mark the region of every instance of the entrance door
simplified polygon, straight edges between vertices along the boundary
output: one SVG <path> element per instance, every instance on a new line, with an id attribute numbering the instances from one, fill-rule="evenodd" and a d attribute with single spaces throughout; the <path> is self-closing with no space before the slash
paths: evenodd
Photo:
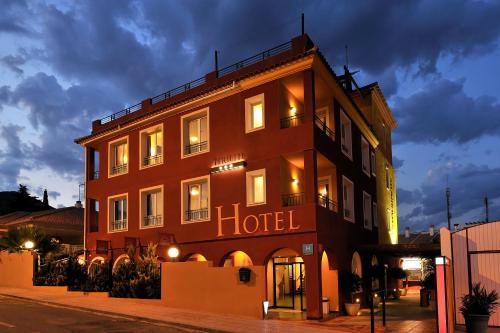
<path id="1" fill-rule="evenodd" d="M 304 311 L 306 306 L 305 299 L 305 271 L 303 262 L 295 262 L 291 263 L 283 262 L 276 262 L 276 259 L 280 261 L 287 258 L 274 258 L 273 261 L 273 275 L 274 303 L 276 308 L 282 308 L 295 309 Z"/>

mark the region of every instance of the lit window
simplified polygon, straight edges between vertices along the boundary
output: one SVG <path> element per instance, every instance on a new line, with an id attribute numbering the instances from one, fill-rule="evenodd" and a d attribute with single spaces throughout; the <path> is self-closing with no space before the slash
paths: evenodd
<path id="1" fill-rule="evenodd" d="M 141 212 L 142 216 L 141 227 L 143 228 L 154 227 L 163 225 L 163 204 L 162 187 L 155 187 L 157 188 L 145 189 L 140 191 L 141 203 Z"/>
<path id="2" fill-rule="evenodd" d="M 184 223 L 209 220 L 209 203 L 210 197 L 209 180 L 208 176 L 195 179 L 182 181 L 183 197 L 183 219 Z"/>
<path id="3" fill-rule="evenodd" d="M 343 177 L 343 213 L 344 219 L 348 220 L 349 221 L 354 222 L 354 186 L 353 182 L 344 176 Z"/>
<path id="4" fill-rule="evenodd" d="M 141 148 L 141 167 L 153 166 L 162 163 L 163 144 L 163 126 L 159 125 L 142 131 L 140 132 Z"/>
<path id="5" fill-rule="evenodd" d="M 361 136 L 361 140 L 362 160 L 362 169 L 364 173 L 368 176 L 370 176 L 370 157 L 369 144 L 365 138 Z"/>
<path id="6" fill-rule="evenodd" d="M 265 128 L 265 117 L 264 94 L 260 94 L 249 98 L 245 99 L 245 120 L 246 126 L 245 124 L 246 133 Z"/>
<path id="7" fill-rule="evenodd" d="M 109 143 L 109 172 L 110 176 L 127 173 L 128 169 L 128 137 L 126 138 L 120 139 Z"/>
<path id="8" fill-rule="evenodd" d="M 247 205 L 257 205 L 266 203 L 266 182 L 265 169 L 256 170 L 252 171 L 246 173 L 247 197 Z"/>
<path id="9" fill-rule="evenodd" d="M 186 115 L 181 118 L 183 135 L 183 157 L 208 151 L 209 147 L 208 108 L 201 111 Z"/>
<path id="10" fill-rule="evenodd" d="M 351 121 L 345 114 L 341 109 L 340 115 L 341 135 L 341 149 L 344 154 L 350 159 L 352 160 L 352 136 Z"/>
<path id="11" fill-rule="evenodd" d="M 371 196 L 367 193 L 363 191 L 363 207 L 364 223 L 364 227 L 371 230 L 372 228 L 372 207 Z"/>
<path id="12" fill-rule="evenodd" d="M 329 176 L 325 176 L 327 177 L 322 177 L 318 178 L 318 204 L 323 207 L 327 208 L 331 210 L 336 210 L 336 206 L 332 200 L 332 194 L 331 177 Z"/>
<path id="13" fill-rule="evenodd" d="M 127 202 L 127 194 L 109 198 L 109 231 L 112 232 L 119 231 L 123 231 L 127 230 L 127 209 L 128 211 Z"/>

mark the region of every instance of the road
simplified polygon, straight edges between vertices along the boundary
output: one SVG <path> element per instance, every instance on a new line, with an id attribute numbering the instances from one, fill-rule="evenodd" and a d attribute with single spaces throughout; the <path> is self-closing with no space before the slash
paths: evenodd
<path id="1" fill-rule="evenodd" d="M 214 332 L 209 330 L 185 327 L 175 324 L 142 320 L 118 315 L 105 314 L 89 310 L 81 310 L 26 300 L 0 296 L 0 333 L 6 332 L 11 333 L 17 332 L 30 333 L 90 332 L 94 333 L 107 332 L 139 332 L 143 333 L 147 332 L 178 333 L 197 333 Z"/>

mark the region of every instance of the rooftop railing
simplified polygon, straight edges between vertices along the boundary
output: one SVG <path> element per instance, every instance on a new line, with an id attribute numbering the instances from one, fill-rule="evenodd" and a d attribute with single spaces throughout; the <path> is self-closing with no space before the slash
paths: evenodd
<path id="1" fill-rule="evenodd" d="M 254 64 L 283 52 L 290 50 L 292 46 L 292 42 L 290 41 L 259 53 L 255 55 L 223 68 L 217 71 L 217 77 L 221 77 L 234 72 L 240 69 Z M 158 95 L 151 98 L 151 103 L 154 104 L 165 100 L 169 98 L 190 90 L 207 82 L 204 76 Z M 100 119 L 100 124 L 105 124 L 134 112 L 140 111 L 142 107 L 141 103 L 137 104 Z"/>

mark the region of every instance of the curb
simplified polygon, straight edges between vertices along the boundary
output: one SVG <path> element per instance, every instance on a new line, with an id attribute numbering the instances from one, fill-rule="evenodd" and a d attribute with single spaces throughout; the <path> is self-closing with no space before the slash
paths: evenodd
<path id="1" fill-rule="evenodd" d="M 40 304 L 52 305 L 70 309 L 93 313 L 99 313 L 112 316 L 120 316 L 131 320 L 144 322 L 154 324 L 163 324 L 173 326 L 180 328 L 184 328 L 188 330 L 210 333 L 232 333 L 229 331 L 220 330 L 187 324 L 170 321 L 163 320 L 153 319 L 146 317 L 135 316 L 116 312 L 97 310 L 87 308 L 73 305 L 69 305 L 56 302 L 35 299 L 27 297 L 20 296 L 8 294 L 0 293 L 0 296 L 22 300 Z"/>

